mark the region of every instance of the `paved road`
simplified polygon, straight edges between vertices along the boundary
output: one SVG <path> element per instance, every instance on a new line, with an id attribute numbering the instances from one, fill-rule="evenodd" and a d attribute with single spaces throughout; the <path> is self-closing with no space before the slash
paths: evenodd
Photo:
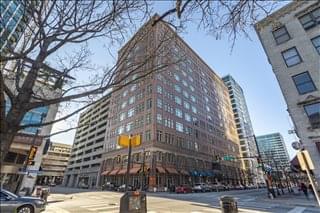
<path id="1" fill-rule="evenodd" d="M 232 191 L 220 192 L 183 194 L 165 193 L 149 193 L 147 198 L 148 212 L 151 213 L 187 212 L 192 213 L 208 213 L 221 212 L 219 206 L 219 198 L 223 195 L 231 195 L 237 198 L 240 212 L 247 213 L 267 212 L 284 213 L 315 213 L 320 212 L 320 209 L 316 207 L 316 203 L 312 200 L 308 201 L 301 195 L 284 195 L 276 199 L 272 200 L 265 197 L 265 190 L 260 189 L 258 190 Z M 92 212 L 107 213 L 119 212 L 119 203 L 122 193 L 101 191 L 92 191 L 82 190 L 76 193 L 74 189 L 73 193 L 53 193 L 51 200 L 47 207 L 46 213 L 90 213 Z M 62 189 L 68 191 L 68 189 Z"/>

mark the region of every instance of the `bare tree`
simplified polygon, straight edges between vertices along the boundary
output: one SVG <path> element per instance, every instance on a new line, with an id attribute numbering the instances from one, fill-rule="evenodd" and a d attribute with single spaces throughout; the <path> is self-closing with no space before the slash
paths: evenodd
<path id="1" fill-rule="evenodd" d="M 23 19 L 25 26 L 24 33 L 17 46 L 13 47 L 7 46 L 0 58 L 1 62 L 0 88 L 1 138 L 1 162 L 8 151 L 15 135 L 20 131 L 29 127 L 39 127 L 53 124 L 71 117 L 92 104 L 96 103 L 98 99 L 108 91 L 116 91 L 129 84 L 137 82 L 152 73 L 158 72 L 179 61 L 170 61 L 165 64 L 152 63 L 159 54 L 163 57 L 167 54 L 168 50 L 163 48 L 164 44 L 173 40 L 172 34 L 168 36 L 164 34 L 163 40 L 151 49 L 144 51 L 144 55 L 133 63 L 129 63 L 130 54 L 143 39 L 149 34 L 148 30 L 138 33 L 130 44 L 123 47 L 119 58 L 113 66 L 101 69 L 90 65 L 91 54 L 88 47 L 91 40 L 99 38 L 105 39 L 110 46 L 125 41 L 131 30 L 138 24 L 150 17 L 149 10 L 153 2 L 132 0 L 124 1 L 104 1 L 100 0 L 82 1 L 68 0 L 38 1 L 21 1 L 24 10 Z M 231 1 L 206 1 L 176 0 L 171 9 L 156 17 L 147 29 L 151 30 L 160 21 L 165 21 L 177 30 L 183 29 L 192 18 L 197 21 L 199 28 L 203 28 L 213 35 L 219 38 L 224 31 L 234 40 L 239 32 L 246 33 L 245 28 L 253 24 L 261 12 L 266 13 L 273 8 L 273 4 L 253 0 Z M 58 119 L 42 123 L 21 125 L 21 122 L 26 113 L 39 107 L 44 107 L 56 104 L 81 103 L 77 109 Z M 90 79 L 86 82 L 79 82 L 75 76 L 90 72 Z M 49 97 L 48 91 L 52 92 Z M 151 62 L 152 66 L 148 66 Z"/>

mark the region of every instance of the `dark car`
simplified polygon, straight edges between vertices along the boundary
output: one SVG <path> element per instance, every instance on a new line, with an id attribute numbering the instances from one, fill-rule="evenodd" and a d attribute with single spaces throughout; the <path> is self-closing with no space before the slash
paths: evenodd
<path id="1" fill-rule="evenodd" d="M 175 192 L 178 193 L 192 193 L 192 188 L 190 186 L 186 185 L 180 185 L 182 186 L 178 186 L 175 188 Z"/>
<path id="2" fill-rule="evenodd" d="M 120 186 L 119 186 L 117 190 L 117 191 L 121 192 L 125 192 L 125 189 L 126 185 L 124 184 Z M 128 191 L 132 191 L 133 189 L 133 187 L 129 185 L 128 186 Z"/>
<path id="3" fill-rule="evenodd" d="M 19 196 L 8 191 L 3 189 L 0 189 L 0 207 L 1 213 L 13 213 L 11 212 L 20 213 L 38 213 L 45 210 L 45 202 L 43 199 L 36 197 Z"/>

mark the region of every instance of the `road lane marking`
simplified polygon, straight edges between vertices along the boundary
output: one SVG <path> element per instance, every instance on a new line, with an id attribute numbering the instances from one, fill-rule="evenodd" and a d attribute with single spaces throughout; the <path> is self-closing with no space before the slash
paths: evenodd
<path id="1" fill-rule="evenodd" d="M 290 213 L 301 213 L 307 208 L 303 207 L 295 207 L 295 208 L 287 212 Z"/>

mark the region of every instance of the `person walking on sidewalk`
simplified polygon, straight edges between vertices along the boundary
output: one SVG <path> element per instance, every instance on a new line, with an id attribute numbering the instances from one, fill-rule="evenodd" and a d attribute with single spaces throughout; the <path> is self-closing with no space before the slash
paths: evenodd
<path id="1" fill-rule="evenodd" d="M 308 190 L 307 186 L 302 182 L 300 185 L 301 192 L 302 190 L 305 195 L 307 199 L 309 199 Z"/>

